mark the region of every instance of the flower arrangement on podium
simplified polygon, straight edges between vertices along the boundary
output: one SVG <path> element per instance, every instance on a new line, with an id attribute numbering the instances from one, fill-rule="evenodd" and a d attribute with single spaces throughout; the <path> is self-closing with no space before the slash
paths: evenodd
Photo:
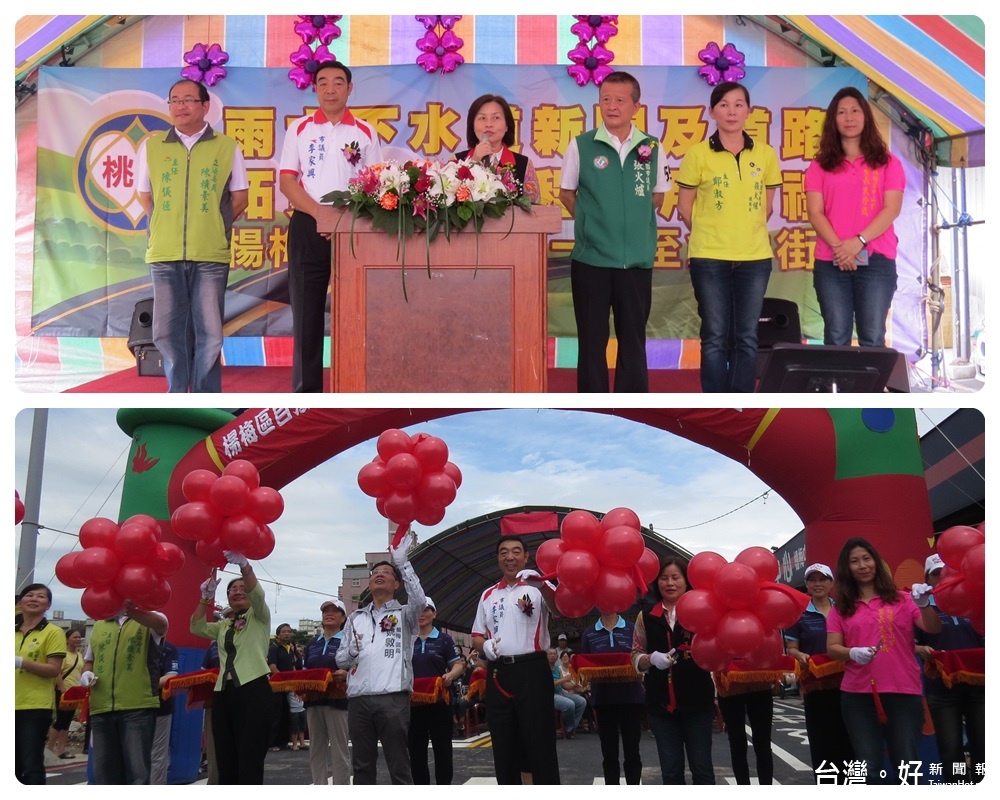
<path id="1" fill-rule="evenodd" d="M 405 276 L 406 239 L 420 232 L 424 234 L 427 271 L 430 278 L 430 243 L 441 233 L 450 241 L 451 235 L 472 226 L 476 235 L 476 265 L 478 269 L 479 237 L 485 218 L 501 218 L 512 205 L 529 211 L 530 199 L 522 195 L 519 186 L 510 169 L 504 165 L 494 169 L 469 160 L 442 162 L 409 160 L 403 163 L 385 161 L 365 167 L 348 184 L 348 189 L 327 193 L 321 202 L 347 208 L 351 214 L 351 250 L 353 256 L 354 224 L 361 217 L 370 218 L 373 227 L 397 239 L 397 258 L 401 262 L 404 299 L 407 299 Z"/>

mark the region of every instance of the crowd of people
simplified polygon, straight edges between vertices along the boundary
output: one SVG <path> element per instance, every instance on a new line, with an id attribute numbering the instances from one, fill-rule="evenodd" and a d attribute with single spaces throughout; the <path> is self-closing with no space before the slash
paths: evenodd
<path id="1" fill-rule="evenodd" d="M 558 199 L 575 220 L 570 279 L 578 345 L 577 386 L 579 392 L 608 392 L 611 388 L 606 356 L 612 316 L 617 344 L 614 392 L 648 392 L 646 329 L 652 302 L 652 277 L 657 248 L 657 218 L 672 182 L 665 149 L 657 138 L 637 128 L 632 120 L 640 110 L 640 83 L 626 71 L 614 71 L 599 86 L 600 125 L 570 140 L 560 167 Z M 182 79 L 170 87 L 168 105 L 173 127 L 150 137 L 140 148 L 136 179 L 150 232 L 146 256 L 154 288 L 152 339 L 163 356 L 169 392 L 221 391 L 222 324 L 232 225 L 247 207 L 249 184 L 241 152 L 234 139 L 214 131 L 205 120 L 211 104 L 205 85 Z M 767 225 L 783 175 L 774 148 L 745 131 L 752 108 L 748 87 L 728 80 L 713 87 L 707 107 L 716 131 L 687 150 L 676 174 L 678 214 L 688 229 L 687 258 L 701 326 L 701 385 L 704 392 L 751 392 L 755 389 L 759 322 L 774 255 Z M 850 345 L 855 327 L 861 346 L 884 346 L 887 316 L 896 287 L 897 238 L 892 226 L 901 209 L 905 179 L 901 162 L 889 152 L 865 97 L 850 86 L 837 92 L 826 110 L 818 151 L 805 174 L 806 207 L 817 237 L 814 282 L 823 320 L 825 344 Z M 354 89 L 351 69 L 339 61 L 325 61 L 312 74 L 318 110 L 288 124 L 280 157 L 279 186 L 289 204 L 288 273 L 293 342 L 293 392 L 322 392 L 324 311 L 331 274 L 331 235 L 318 232 L 317 221 L 326 194 L 349 189 L 349 180 L 383 159 L 379 135 L 347 106 Z M 531 158 L 514 151 L 515 117 L 505 97 L 487 93 L 474 100 L 466 116 L 468 146 L 454 155 L 512 175 L 520 192 L 536 204 L 542 198 Z M 181 176 L 149 167 L 167 159 L 192 171 L 213 163 L 213 181 L 198 185 L 198 198 L 174 190 Z"/>
<path id="2" fill-rule="evenodd" d="M 772 728 L 774 679 L 742 682 L 739 689 L 699 665 L 691 654 L 692 636 L 677 617 L 680 600 L 690 589 L 685 558 L 666 557 L 636 620 L 608 612 L 580 632 L 580 664 L 597 666 L 579 670 L 565 633 L 550 647 L 550 623 L 556 612 L 554 587 L 528 566 L 530 555 L 522 537 L 503 535 L 495 548 L 501 580 L 481 593 L 472 625 L 472 648 L 467 659 L 448 633 L 435 627 L 436 603 L 427 597 L 408 559 L 411 533 L 369 572 L 370 603 L 349 614 L 339 599 L 322 602 L 322 630 L 300 649 L 283 623 L 271 635 L 270 612 L 250 562 L 239 553 L 225 553 L 241 574 L 226 585 L 227 613 L 217 613 L 214 603 L 219 581 L 214 572 L 201 584 L 202 600 L 191 617 L 190 632 L 212 640 L 202 667 L 219 667 L 204 733 L 211 784 L 262 784 L 268 748 L 308 749 L 313 784 L 376 784 L 380 749 L 392 784 L 431 784 L 428 744 L 434 756 L 433 781 L 442 786 L 452 782 L 452 736 L 463 717 L 466 679 L 480 674 L 498 784 L 559 784 L 557 734 L 572 738 L 588 713 L 599 735 L 605 784 L 641 783 L 639 742 L 645 724 L 655 739 L 662 784 L 715 784 L 712 732 L 720 717 L 727 732 L 733 773 L 738 784 L 751 783 L 745 723 L 750 725 L 758 784 L 773 782 Z M 919 763 L 925 699 L 934 724 L 944 781 L 981 781 L 985 765 L 985 689 L 982 681 L 951 683 L 920 667 L 946 651 L 984 647 L 984 639 L 968 621 L 937 609 L 932 594 L 945 565 L 936 554 L 926 559 L 925 582 L 900 591 L 873 544 L 855 536 L 844 543 L 835 567 L 815 562 L 804 571 L 809 603 L 797 622 L 784 631 L 785 653 L 799 662 L 810 757 L 818 783 L 832 776 L 846 782 L 895 783 L 897 766 Z M 15 696 L 15 775 L 23 783 L 45 783 L 44 748 L 64 751 L 69 718 L 57 698 L 74 684 L 89 688 L 89 745 L 94 784 L 165 783 L 173 699 L 161 700 L 161 687 L 178 672 L 177 649 L 166 640 L 167 619 L 127 602 L 119 615 L 96 623 L 83 654 L 76 629 L 68 635 L 44 618 L 52 600 L 49 587 L 33 583 L 18 595 Z M 299 670 L 329 670 L 332 683 L 326 692 L 274 692 L 269 679 Z"/>

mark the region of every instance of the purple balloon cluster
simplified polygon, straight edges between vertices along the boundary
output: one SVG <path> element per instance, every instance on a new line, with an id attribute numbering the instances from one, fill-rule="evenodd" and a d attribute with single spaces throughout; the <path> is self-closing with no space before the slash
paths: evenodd
<path id="1" fill-rule="evenodd" d="M 327 47 L 333 40 L 341 37 L 341 30 L 337 24 L 343 15 L 299 15 L 299 21 L 293 25 L 294 32 L 302 39 L 303 44 L 289 56 L 294 67 L 287 75 L 300 91 L 312 85 L 314 74 L 322 63 L 336 60 L 336 56 L 329 51 Z M 313 45 L 318 42 L 318 47 Z"/>
<path id="2" fill-rule="evenodd" d="M 198 42 L 191 50 L 184 54 L 183 59 L 189 65 L 181 70 L 181 76 L 186 79 L 201 83 L 202 82 L 209 86 L 214 86 L 227 75 L 227 70 L 222 66 L 229 61 L 229 55 L 217 44 L 206 45 Z"/>
<path id="3" fill-rule="evenodd" d="M 710 85 L 714 86 L 722 82 L 738 82 L 745 77 L 745 55 L 736 49 L 734 45 L 727 43 L 721 50 L 718 44 L 713 41 L 708 43 L 698 54 L 699 59 L 706 65 L 698 69 L 699 76 L 705 79 Z"/>
<path id="4" fill-rule="evenodd" d="M 592 81 L 596 85 L 600 85 L 606 77 L 614 71 L 608 64 L 615 58 L 614 53 L 605 46 L 612 37 L 617 34 L 617 15 L 608 16 L 596 15 L 574 15 L 577 21 L 569 30 L 579 38 L 579 44 L 569 52 L 568 56 L 573 63 L 566 69 L 581 87 Z"/>
<path id="5" fill-rule="evenodd" d="M 448 73 L 452 72 L 464 62 L 464 58 L 458 51 L 464 44 L 464 40 L 457 36 L 452 29 L 461 16 L 451 15 L 416 15 L 415 19 L 423 25 L 426 31 L 425 35 L 416 41 L 416 47 L 422 53 L 416 58 L 416 63 L 424 68 L 427 73 L 437 72 Z"/>

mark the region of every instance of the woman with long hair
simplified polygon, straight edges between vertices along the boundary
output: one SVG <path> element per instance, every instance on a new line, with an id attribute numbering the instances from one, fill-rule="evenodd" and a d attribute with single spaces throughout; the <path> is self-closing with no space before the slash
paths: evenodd
<path id="1" fill-rule="evenodd" d="M 645 675 L 646 701 L 649 723 L 655 737 L 663 784 L 681 785 L 685 783 L 685 752 L 694 785 L 715 785 L 715 777 L 712 759 L 712 728 L 715 704 L 712 676 L 696 664 L 689 649 L 694 636 L 677 621 L 676 608 L 679 598 L 690 589 L 687 579 L 687 561 L 674 556 L 661 560 L 659 575 L 649 588 L 656 601 L 651 609 L 640 612 L 633 631 L 632 662 L 637 671 Z"/>
<path id="2" fill-rule="evenodd" d="M 885 346 L 886 320 L 896 287 L 897 238 L 892 224 L 901 211 L 905 178 L 902 163 L 889 152 L 874 120 L 870 104 L 857 88 L 844 87 L 835 94 L 827 110 L 817 155 L 805 173 L 806 210 L 817 235 L 814 270 L 814 284 L 824 323 L 824 344 L 850 346 L 855 325 L 860 346 Z"/>
<path id="3" fill-rule="evenodd" d="M 894 782 L 896 767 L 919 759 L 919 743 L 924 716 L 920 665 L 916 661 L 914 626 L 930 633 L 941 632 L 941 622 L 930 602 L 931 587 L 927 584 L 915 584 L 910 594 L 898 590 L 887 567 L 872 544 L 862 537 L 846 540 L 838 558 L 836 572 L 836 604 L 827 617 L 827 649 L 829 657 L 846 663 L 841 690 L 842 715 L 857 760 L 866 762 L 866 783 Z M 882 768 L 884 751 L 887 746 L 893 773 L 891 777 Z"/>
<path id="4" fill-rule="evenodd" d="M 691 147 L 684 156 L 676 180 L 679 187 L 677 212 L 689 229 L 688 264 L 701 323 L 701 383 L 703 392 L 751 392 L 755 390 L 759 320 L 772 267 L 773 253 L 766 224 L 772 212 L 774 194 L 783 181 L 776 153 L 766 142 L 755 140 L 743 129 L 751 110 L 749 91 L 739 83 L 723 82 L 714 87 L 710 97 L 710 114 L 718 129 L 706 140 Z"/>

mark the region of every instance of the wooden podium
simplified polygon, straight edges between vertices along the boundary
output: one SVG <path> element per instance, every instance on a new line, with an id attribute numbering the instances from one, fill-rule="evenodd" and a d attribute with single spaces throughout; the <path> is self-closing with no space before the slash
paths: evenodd
<path id="1" fill-rule="evenodd" d="M 339 392 L 545 392 L 547 375 L 547 235 L 561 230 L 561 207 L 533 206 L 530 213 L 518 208 L 510 209 L 502 219 L 486 219 L 478 243 L 478 271 L 474 228 L 452 234 L 450 242 L 441 234 L 430 244 L 430 274 L 428 278 L 426 239 L 421 235 L 412 236 L 405 245 L 407 303 L 404 298 L 396 238 L 372 229 L 369 219 L 355 220 L 352 250 L 350 212 L 323 206 L 317 221 L 317 230 L 333 234 L 331 391 Z"/>

